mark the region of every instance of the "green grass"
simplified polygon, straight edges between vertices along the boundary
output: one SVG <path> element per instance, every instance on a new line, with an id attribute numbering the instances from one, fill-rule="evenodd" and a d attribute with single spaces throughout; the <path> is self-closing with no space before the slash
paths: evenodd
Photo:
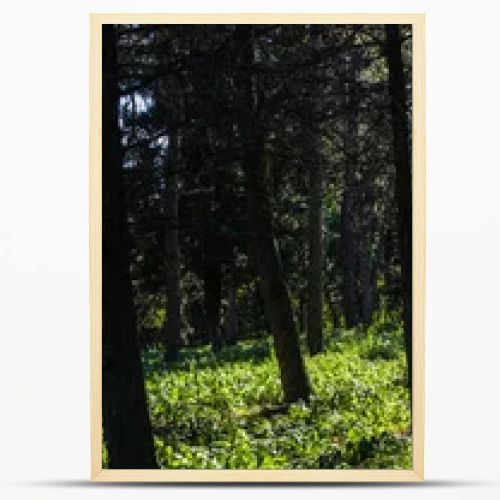
<path id="1" fill-rule="evenodd" d="M 351 468 L 390 469 L 411 469 L 411 437 L 408 432 L 410 419 L 408 392 L 405 385 L 406 370 L 401 325 L 395 322 L 379 323 L 364 331 L 342 331 L 330 339 L 325 352 L 313 358 L 304 357 L 314 393 L 309 405 L 298 403 L 284 409 L 277 407 L 282 396 L 277 364 L 269 341 L 240 342 L 237 346 L 227 347 L 216 357 L 206 348 L 183 350 L 181 361 L 165 371 L 161 366 L 161 354 L 156 350 L 144 354 L 146 381 L 158 463 L 162 468 L 263 469 L 316 468 L 347 469 Z"/>

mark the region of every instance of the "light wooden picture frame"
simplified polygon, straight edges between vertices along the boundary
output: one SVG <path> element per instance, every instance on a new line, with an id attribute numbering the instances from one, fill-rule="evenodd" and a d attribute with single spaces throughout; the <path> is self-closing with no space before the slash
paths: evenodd
<path id="1" fill-rule="evenodd" d="M 425 14 L 287 14 L 283 13 L 269 14 L 134 14 L 90 14 L 90 23 L 90 299 L 91 321 L 90 344 L 91 381 L 91 480 L 103 482 L 143 481 L 156 482 L 301 482 L 415 482 L 424 480 L 424 327 L 425 305 L 425 124 Z M 413 329 L 412 428 L 413 470 L 175 470 L 131 470 L 103 469 L 102 464 L 102 250 L 102 182 L 101 175 L 102 105 L 102 44 L 101 33 L 103 24 L 411 24 L 413 29 L 413 94 L 412 147 L 413 255 Z"/>

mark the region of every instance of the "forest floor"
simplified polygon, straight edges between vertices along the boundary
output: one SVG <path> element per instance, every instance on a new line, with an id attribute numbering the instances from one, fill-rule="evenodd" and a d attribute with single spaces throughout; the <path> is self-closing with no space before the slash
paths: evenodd
<path id="1" fill-rule="evenodd" d="M 363 331 L 349 330 L 337 331 L 329 338 L 324 352 L 312 358 L 304 356 L 313 389 L 313 396 L 309 404 L 280 405 L 282 395 L 278 370 L 270 340 L 246 341 L 224 349 L 215 356 L 208 347 L 184 349 L 180 361 L 166 370 L 161 365 L 161 353 L 152 349 L 144 354 L 146 384 L 158 463 L 163 468 L 267 469 L 314 468 L 344 469 L 353 468 L 411 469 L 411 447 L 409 398 L 405 383 L 406 369 L 401 326 L 396 322 L 380 322 Z"/>

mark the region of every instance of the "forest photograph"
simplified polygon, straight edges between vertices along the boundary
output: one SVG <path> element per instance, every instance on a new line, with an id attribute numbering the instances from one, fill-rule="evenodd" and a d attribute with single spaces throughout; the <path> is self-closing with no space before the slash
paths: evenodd
<path id="1" fill-rule="evenodd" d="M 412 469 L 412 216 L 412 24 L 102 24 L 102 394 L 102 469 Z"/>

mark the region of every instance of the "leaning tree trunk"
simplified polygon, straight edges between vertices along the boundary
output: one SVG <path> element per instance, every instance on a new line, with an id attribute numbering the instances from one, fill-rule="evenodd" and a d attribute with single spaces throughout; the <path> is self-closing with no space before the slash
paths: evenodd
<path id="1" fill-rule="evenodd" d="M 308 225 L 309 253 L 309 260 L 307 290 L 307 342 L 310 354 L 313 355 L 317 354 L 323 350 L 323 280 L 323 252 L 322 231 L 323 219 L 322 206 L 323 176 L 321 160 L 316 163 L 311 165 L 309 171 L 309 202 Z"/>
<path id="2" fill-rule="evenodd" d="M 172 133 L 169 138 L 167 162 L 165 173 L 166 186 L 165 199 L 166 224 L 165 231 L 165 273 L 167 312 L 166 320 L 165 343 L 166 341 L 165 359 L 167 363 L 179 360 L 181 315 L 180 268 L 179 222 L 178 211 L 179 198 L 178 187 L 178 175 L 180 152 L 180 138 L 178 133 Z"/>
<path id="3" fill-rule="evenodd" d="M 285 402 L 293 402 L 299 400 L 308 400 L 310 395 L 310 386 L 300 349 L 298 334 L 295 328 L 291 303 L 281 263 L 276 249 L 272 225 L 272 216 L 266 184 L 267 157 L 261 128 L 257 122 L 255 110 L 255 96 L 252 77 L 249 71 L 253 67 L 252 25 L 238 25 L 236 33 L 241 65 L 245 68 L 237 70 L 241 92 L 239 116 L 241 133 L 243 142 L 243 163 L 246 179 L 246 191 L 249 222 L 249 250 L 258 273 L 266 317 L 273 337 L 281 378 Z"/>
<path id="4" fill-rule="evenodd" d="M 117 84 L 115 39 L 112 25 L 103 25 L 103 43 L 102 162 L 103 231 L 102 256 L 102 299 L 103 305 L 102 346 L 103 350 L 102 371 L 103 379 L 102 394 L 104 438 L 108 448 L 108 466 L 113 469 L 156 468 L 152 436 L 144 388 L 144 383 L 137 337 L 137 327 L 130 275 L 120 137 L 118 126 L 118 107 L 119 97 Z"/>
<path id="5" fill-rule="evenodd" d="M 271 222 L 271 215 L 264 182 L 263 153 L 258 153 L 260 147 L 255 143 L 256 155 L 247 150 L 246 157 L 247 193 L 250 228 L 249 234 L 250 240 L 250 251 L 254 256 L 258 271 L 266 316 L 272 332 L 280 370 L 285 401 L 292 402 L 301 399 L 305 401 L 309 398 L 310 388 L 299 346 L 299 338 L 294 324 L 292 308 L 280 260 L 276 251 Z"/>
<path id="6" fill-rule="evenodd" d="M 412 376 L 412 174 L 408 120 L 408 112 L 406 98 L 406 88 L 402 55 L 401 39 L 398 25 L 388 24 L 386 28 L 387 45 L 386 49 L 389 72 L 389 85 L 391 100 L 391 107 L 395 162 L 396 166 L 396 197 L 399 209 L 399 229 L 401 260 L 401 278 L 403 298 L 403 315 L 406 351 L 408 370 L 408 383 L 411 390 Z"/>

